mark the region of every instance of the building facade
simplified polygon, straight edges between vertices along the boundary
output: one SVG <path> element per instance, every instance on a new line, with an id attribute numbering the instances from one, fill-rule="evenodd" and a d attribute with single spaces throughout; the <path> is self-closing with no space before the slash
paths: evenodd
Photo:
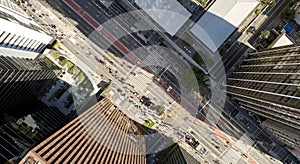
<path id="1" fill-rule="evenodd" d="M 31 149 L 19 163 L 27 163 L 31 161 L 43 163 L 128 163 L 135 164 L 146 163 L 145 152 L 142 138 L 135 138 L 133 134 L 136 134 L 138 130 L 133 121 L 131 120 L 124 114 L 108 99 L 104 98 L 92 107 L 84 112 L 58 131 L 32 149 Z"/>
<path id="2" fill-rule="evenodd" d="M 1 56 L 2 53 L 0 53 L 0 112 L 9 112 L 16 111 L 17 108 L 27 106 L 35 103 L 40 96 L 57 80 L 57 76 L 55 72 L 58 71 L 58 68 L 52 68 L 50 69 L 42 59 L 38 58 L 34 60 L 15 57 L 9 57 Z"/>
<path id="3" fill-rule="evenodd" d="M 0 163 L 4 163 L 20 155 L 25 150 L 37 143 L 43 140 L 58 129 L 62 127 L 68 120 L 67 116 L 66 116 L 55 107 L 48 107 L 39 101 L 33 108 L 31 108 L 30 114 L 24 116 L 18 119 L 12 120 L 0 126 Z"/>
<path id="4" fill-rule="evenodd" d="M 299 131 L 295 129 L 284 125 L 274 121 L 268 119 L 262 123 L 262 126 L 270 133 L 275 137 L 277 138 L 284 144 L 289 148 L 297 150 L 300 152 L 300 131 Z"/>
<path id="5" fill-rule="evenodd" d="M 180 145 L 174 143 L 173 145 L 167 148 L 162 151 L 159 152 L 156 158 L 156 162 L 158 163 L 167 164 L 176 164 L 174 163 L 183 164 L 200 164 L 200 162 L 198 161 L 191 155 L 185 150 L 179 146 Z"/>
<path id="6" fill-rule="evenodd" d="M 12 2 L 8 2 L 5 0 L 0 1 L 0 25 L 1 23 L 0 30 L 0 51 L 5 52 L 5 56 L 10 56 L 28 58 L 35 59 L 39 53 L 43 52 L 47 45 L 53 41 L 53 37 L 46 34 L 45 33 L 40 26 L 29 17 L 23 13 L 18 10 L 18 6 Z M 21 51 L 24 53 L 17 53 Z"/>
<path id="7" fill-rule="evenodd" d="M 294 129 L 295 132 L 300 130 L 300 54 L 300 46 L 288 46 L 273 48 L 258 52 L 248 54 L 241 65 L 233 73 L 232 77 L 229 77 L 226 85 L 227 89 L 227 93 L 231 95 L 234 99 L 238 101 L 242 108 L 268 119 L 287 127 Z M 300 138 L 299 133 L 296 137 Z M 275 136 L 278 133 L 274 132 Z"/>

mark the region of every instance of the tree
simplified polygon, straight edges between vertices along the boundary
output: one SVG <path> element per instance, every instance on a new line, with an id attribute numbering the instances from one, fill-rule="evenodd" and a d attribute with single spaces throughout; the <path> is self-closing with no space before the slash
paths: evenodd
<path id="1" fill-rule="evenodd" d="M 61 56 L 59 54 L 53 51 L 51 51 L 50 54 L 54 59 L 57 59 Z"/>
<path id="2" fill-rule="evenodd" d="M 288 7 L 285 9 L 284 10 L 282 13 L 282 18 L 286 19 L 288 22 L 292 21 L 294 18 L 296 12 L 297 11 Z"/>
<path id="3" fill-rule="evenodd" d="M 65 57 L 61 56 L 57 59 L 59 59 L 59 63 L 61 66 L 65 66 L 66 65 L 68 61 Z"/>
<path id="4" fill-rule="evenodd" d="M 78 72 L 79 70 L 77 67 L 73 65 L 72 67 L 69 67 L 68 72 L 69 73 L 73 75 L 74 74 Z"/>
<path id="5" fill-rule="evenodd" d="M 259 37 L 259 38 L 263 39 L 261 38 L 265 39 L 269 38 L 270 34 L 270 31 L 268 30 L 265 30 L 261 31 L 261 33 Z"/>
<path id="6" fill-rule="evenodd" d="M 180 82 L 181 86 L 179 87 L 181 87 L 190 92 L 190 91 L 194 90 L 198 90 L 199 87 L 197 79 L 195 74 L 191 68 L 181 68 L 180 73 L 181 77 L 180 75 Z"/>
<path id="7" fill-rule="evenodd" d="M 192 59 L 197 63 L 200 65 L 204 64 L 204 62 L 200 54 L 196 52 L 193 56 Z"/>
<path id="8" fill-rule="evenodd" d="M 221 56 L 227 55 L 226 54 L 227 49 L 224 47 L 222 48 L 221 48 L 219 52 Z"/>
<path id="9" fill-rule="evenodd" d="M 267 5 L 274 5 L 275 4 L 275 0 L 261 0 L 262 5 L 266 6 Z"/>
<path id="10" fill-rule="evenodd" d="M 70 61 L 68 59 L 67 63 L 66 63 L 69 68 L 74 66 L 74 64 Z"/>
<path id="11" fill-rule="evenodd" d="M 201 70 L 197 67 L 193 67 L 192 69 L 188 68 L 182 68 L 181 71 L 181 84 L 186 90 L 190 91 L 194 90 L 198 90 L 198 87 L 207 87 L 208 85 L 206 83 L 206 74 Z"/>
<path id="12" fill-rule="evenodd" d="M 262 12 L 261 9 L 256 9 L 255 12 L 256 15 L 258 15 Z"/>
<path id="13" fill-rule="evenodd" d="M 197 67 L 193 67 L 193 69 L 192 69 L 194 72 L 199 86 L 203 87 L 207 87 L 206 81 L 205 80 L 206 74 L 198 68 Z"/>
<path id="14" fill-rule="evenodd" d="M 207 3 L 206 0 L 196 0 L 203 6 L 201 7 L 206 7 Z"/>
<path id="15" fill-rule="evenodd" d="M 165 109 L 164 106 L 159 105 L 155 105 L 154 107 L 156 112 L 158 116 L 160 116 L 164 113 Z"/>

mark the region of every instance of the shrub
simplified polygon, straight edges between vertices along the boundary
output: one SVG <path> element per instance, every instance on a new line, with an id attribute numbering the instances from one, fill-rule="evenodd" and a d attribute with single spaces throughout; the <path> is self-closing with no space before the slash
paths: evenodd
<path id="1" fill-rule="evenodd" d="M 65 57 L 61 56 L 57 59 L 59 59 L 59 63 L 61 66 L 65 66 L 66 65 L 68 61 Z"/>
<path id="2" fill-rule="evenodd" d="M 59 54 L 53 51 L 51 51 L 50 54 L 54 59 L 57 59 L 61 56 Z"/>
<path id="3" fill-rule="evenodd" d="M 261 9 L 256 9 L 255 12 L 256 15 L 259 15 L 261 13 Z"/>
<path id="4" fill-rule="evenodd" d="M 78 67 L 73 65 L 73 66 L 68 68 L 68 73 L 72 74 L 71 75 L 75 74 L 79 71 Z"/>

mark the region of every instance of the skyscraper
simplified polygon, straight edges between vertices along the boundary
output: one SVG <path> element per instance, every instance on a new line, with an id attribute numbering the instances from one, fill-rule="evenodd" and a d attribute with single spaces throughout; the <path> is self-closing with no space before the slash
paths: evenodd
<path id="1" fill-rule="evenodd" d="M 177 144 L 173 144 L 173 145 L 158 153 L 157 158 L 156 156 L 157 160 L 156 162 L 164 164 L 172 164 L 176 163 L 185 164 L 199 164 L 201 163 L 194 158 L 194 157 L 181 147 Z"/>
<path id="2" fill-rule="evenodd" d="M 268 119 L 262 123 L 262 126 L 270 133 L 274 136 L 280 139 L 282 143 L 292 150 L 294 149 L 296 151 L 300 152 L 300 131 L 298 131 L 292 128 L 279 123 L 269 119 Z"/>
<path id="3" fill-rule="evenodd" d="M 37 142 L 42 140 L 58 128 L 61 127 L 66 120 L 66 117 L 58 109 L 37 105 L 39 108 L 35 108 L 38 100 L 57 79 L 58 67 L 52 64 L 50 60 L 40 55 L 53 40 L 53 37 L 47 35 L 39 25 L 26 15 L 24 11 L 13 2 L 9 0 L 1 0 L 0 3 L 0 88 L 0 116 L 1 120 L 0 129 L 0 164 L 18 155 L 23 151 Z"/>
<path id="4" fill-rule="evenodd" d="M 56 78 L 56 74 L 52 71 L 54 70 L 58 71 L 58 67 L 49 66 L 53 68 L 50 69 L 38 56 L 54 38 L 46 34 L 40 26 L 29 17 L 25 13 L 20 7 L 13 2 L 8 0 L 2 0 L 0 3 L 0 77 L 0 111 L 6 110 L 7 111 L 13 108 L 34 103 L 37 99 L 37 97 L 45 92 L 45 88 L 49 87 Z"/>
<path id="5" fill-rule="evenodd" d="M 34 60 L 30 59 L 26 59 L 15 57 L 4 57 L 0 52 L 0 112 L 6 112 L 11 111 L 12 108 L 15 112 L 18 107 L 22 107 L 21 109 L 36 102 L 37 98 L 45 92 L 47 88 L 55 81 L 56 81 L 57 77 L 54 71 L 58 71 L 58 68 L 50 68 L 39 58 Z"/>
<path id="6" fill-rule="evenodd" d="M 238 101 L 242 108 L 282 125 L 283 126 L 278 126 L 277 130 L 283 127 L 287 127 L 293 133 L 300 130 L 300 62 L 300 46 L 285 46 L 283 47 L 273 48 L 258 52 L 250 53 L 239 67 L 238 69 L 234 71 L 232 77 L 228 78 L 227 86 L 227 92 Z M 279 139 L 284 140 L 280 135 L 276 135 Z"/>
<path id="7" fill-rule="evenodd" d="M 0 2 L 0 48 L 1 52 L 5 52 L 5 56 L 10 56 L 28 58 L 32 59 L 37 57 L 39 53 L 41 53 L 52 40 L 53 42 L 53 37 L 50 36 L 44 33 L 43 29 L 35 22 L 31 18 L 24 14 L 20 8 L 15 4 L 10 1 L 4 0 Z M 24 53 L 17 53 L 21 51 Z"/>
<path id="8" fill-rule="evenodd" d="M 131 120 L 124 114 L 108 99 L 104 98 L 92 107 L 84 112 L 58 131 L 29 151 L 19 163 L 26 163 L 31 161 L 43 163 L 123 163 L 135 164 L 146 163 L 145 152 L 143 143 L 143 138 L 139 138 L 134 135 L 138 133 L 138 129 L 134 122 Z"/>
<path id="9" fill-rule="evenodd" d="M 67 116 L 66 116 L 58 109 L 54 107 L 48 107 L 39 101 L 38 103 L 33 105 L 36 107 L 29 108 L 30 112 L 29 114 L 18 119 L 13 120 L 12 118 L 6 117 L 8 122 L 0 126 L 0 163 L 4 163 L 9 160 L 13 158 L 17 157 L 25 150 L 29 148 L 35 144 L 43 140 L 50 135 L 63 126 L 68 120 Z M 23 106 L 23 108 L 19 108 L 19 111 L 25 110 Z"/>

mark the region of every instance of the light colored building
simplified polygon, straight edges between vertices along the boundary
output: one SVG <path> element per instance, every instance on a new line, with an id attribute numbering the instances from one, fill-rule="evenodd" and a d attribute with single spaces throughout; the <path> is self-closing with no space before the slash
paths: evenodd
<path id="1" fill-rule="evenodd" d="M 300 22 L 300 8 L 299 6 L 296 10 L 294 17 L 294 19 L 299 26 Z"/>
<path id="2" fill-rule="evenodd" d="M 290 37 L 285 33 L 281 34 L 280 34 L 273 43 L 273 44 L 270 45 L 271 48 L 279 47 L 284 46 L 293 45 L 294 43 Z"/>
<path id="3" fill-rule="evenodd" d="M 189 18 L 192 15 L 176 0 L 150 0 L 152 1 L 146 0 L 135 0 L 134 2 L 142 9 L 160 26 L 166 31 L 169 35 L 174 36 L 176 33 L 183 25 Z"/>
<path id="4" fill-rule="evenodd" d="M 42 52 L 45 48 L 54 38 L 44 33 L 40 26 L 29 17 L 18 11 L 8 7 L 4 5 L 0 4 L 0 25 L 1 23 L 0 30 L 0 51 L 5 51 L 5 56 L 15 57 L 19 57 L 32 59 L 36 58 L 38 54 Z M 21 50 L 24 53 L 16 53 Z M 12 6 L 16 7 L 11 1 Z"/>
<path id="5" fill-rule="evenodd" d="M 224 42 L 239 26 L 244 20 L 256 7 L 260 2 L 256 0 L 217 0 L 213 4 L 208 10 L 200 19 L 191 29 L 190 32 L 208 47 L 212 52 L 216 52 L 218 49 Z"/>

